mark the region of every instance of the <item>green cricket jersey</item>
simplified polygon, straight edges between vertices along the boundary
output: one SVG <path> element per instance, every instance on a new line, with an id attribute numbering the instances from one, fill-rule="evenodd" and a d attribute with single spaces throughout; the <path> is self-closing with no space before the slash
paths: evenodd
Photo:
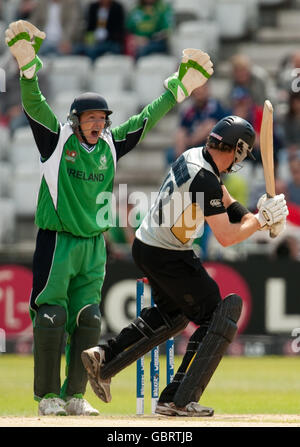
<path id="1" fill-rule="evenodd" d="M 176 103 L 175 99 L 171 93 L 167 91 L 143 109 L 141 113 L 131 117 L 126 122 L 111 130 L 104 132 L 96 145 L 91 147 L 79 142 L 69 123 L 63 124 L 59 122 L 40 91 L 37 77 L 31 80 L 21 78 L 20 82 L 23 107 L 28 119 L 39 151 L 41 155 L 41 180 L 36 215 L 36 223 L 39 228 L 67 232 L 79 237 L 93 237 L 108 229 L 111 225 L 111 220 L 103 210 L 107 210 L 110 197 L 113 187 L 117 163 L 120 158 L 134 148 L 144 137 L 147 133 Z"/>

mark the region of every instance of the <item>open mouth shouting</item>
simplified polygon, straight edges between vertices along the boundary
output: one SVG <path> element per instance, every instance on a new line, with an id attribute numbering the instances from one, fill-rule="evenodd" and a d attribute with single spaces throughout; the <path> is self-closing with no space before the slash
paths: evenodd
<path id="1" fill-rule="evenodd" d="M 94 140 L 98 140 L 101 134 L 102 130 L 103 129 L 98 130 L 94 129 L 95 130 L 91 130 L 90 133 L 90 138 Z"/>
<path id="2" fill-rule="evenodd" d="M 81 115 L 80 126 L 81 124 L 81 129 L 85 137 L 89 144 L 95 145 L 98 141 L 105 126 L 106 122 L 106 113 L 101 111 L 89 111 L 85 112 Z"/>

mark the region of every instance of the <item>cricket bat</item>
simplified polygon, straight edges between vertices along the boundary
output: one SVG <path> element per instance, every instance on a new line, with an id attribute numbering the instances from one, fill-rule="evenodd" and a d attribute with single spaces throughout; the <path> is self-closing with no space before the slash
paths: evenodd
<path id="1" fill-rule="evenodd" d="M 275 188 L 274 164 L 273 145 L 273 106 L 269 100 L 265 100 L 264 104 L 263 115 L 261 126 L 260 135 L 260 148 L 264 174 L 266 188 L 266 192 L 268 197 L 273 197 L 276 195 Z M 272 235 L 272 230 L 270 230 L 270 237 L 276 237 L 276 235 Z"/>

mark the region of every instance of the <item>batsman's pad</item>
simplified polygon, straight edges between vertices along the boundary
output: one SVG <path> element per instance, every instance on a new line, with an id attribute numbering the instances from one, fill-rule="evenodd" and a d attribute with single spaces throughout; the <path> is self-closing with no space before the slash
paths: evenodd
<path id="1" fill-rule="evenodd" d="M 112 377 L 155 347 L 181 332 L 188 324 L 187 318 L 182 313 L 166 320 L 164 324 L 155 329 L 154 329 L 142 318 L 143 314 L 148 308 L 144 308 L 140 316 L 131 324 L 140 331 L 140 339 L 135 342 L 135 343 L 102 366 L 100 372 L 100 378 L 104 380 Z M 151 312 L 158 312 L 157 308 L 153 307 Z"/>
<path id="2" fill-rule="evenodd" d="M 212 320 L 205 336 L 199 346 L 198 350 L 187 369 L 185 375 L 174 396 L 174 402 L 177 407 L 183 407 L 190 402 L 198 402 L 206 387 L 215 371 L 227 348 L 234 338 L 238 328 L 237 323 L 242 311 L 242 301 L 241 297 L 235 294 L 231 294 L 224 299 L 220 304 L 213 315 Z"/>

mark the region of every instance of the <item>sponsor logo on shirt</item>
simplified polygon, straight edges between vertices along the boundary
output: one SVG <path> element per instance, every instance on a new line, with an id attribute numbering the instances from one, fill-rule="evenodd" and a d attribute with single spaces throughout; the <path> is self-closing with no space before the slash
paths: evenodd
<path id="1" fill-rule="evenodd" d="M 222 205 L 221 199 L 211 199 L 210 201 L 210 205 L 213 207 L 221 207 Z"/>
<path id="2" fill-rule="evenodd" d="M 74 163 L 76 159 L 77 155 L 76 151 L 72 150 L 66 150 L 66 154 L 65 157 L 66 161 Z"/>
<path id="3" fill-rule="evenodd" d="M 100 159 L 100 163 L 99 168 L 100 170 L 104 170 L 108 168 L 107 164 L 107 160 L 106 155 L 102 154 L 104 155 L 101 155 Z"/>

